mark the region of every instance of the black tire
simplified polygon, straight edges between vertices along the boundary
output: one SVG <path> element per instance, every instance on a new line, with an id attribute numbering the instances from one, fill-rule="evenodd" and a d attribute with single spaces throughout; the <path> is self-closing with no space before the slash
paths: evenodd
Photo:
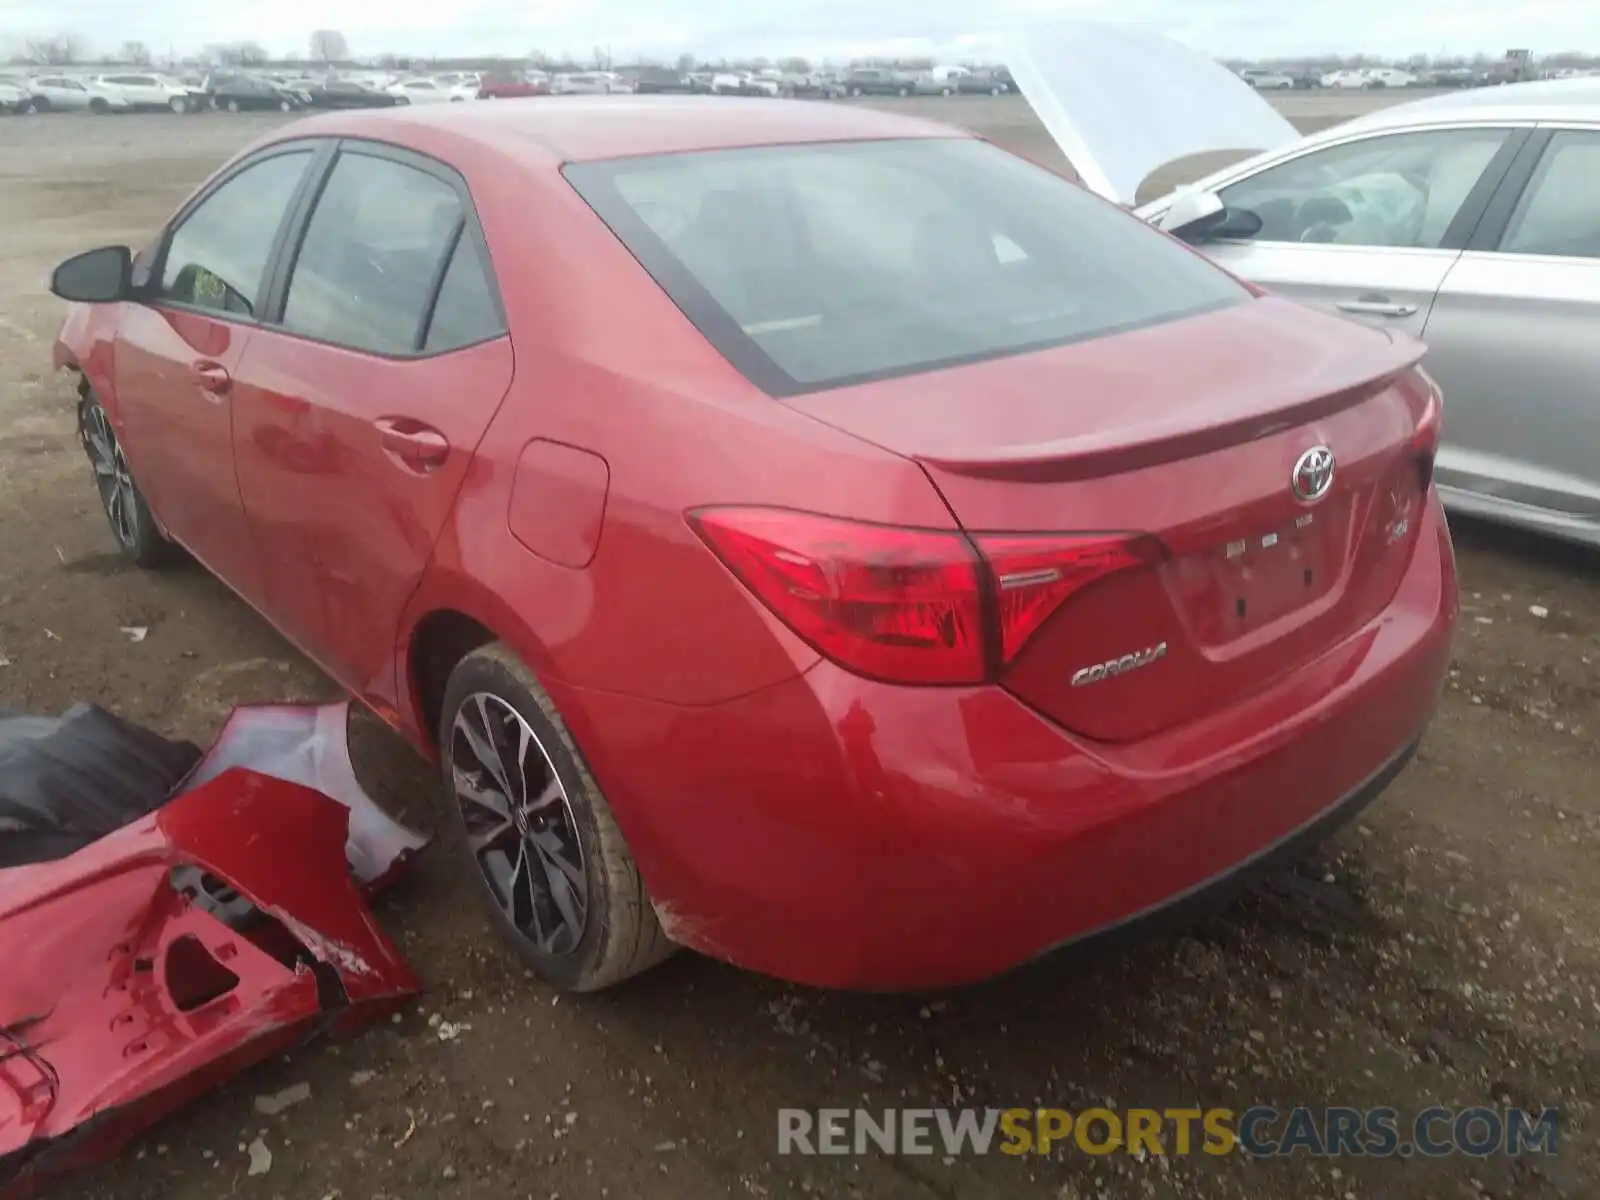
<path id="1" fill-rule="evenodd" d="M 226 108 L 229 113 L 238 114 L 241 110 L 240 102 L 236 99 L 231 99 L 226 102 Z"/>
<path id="2" fill-rule="evenodd" d="M 153 569 L 166 565 L 181 556 L 178 547 L 161 533 L 123 455 L 110 421 L 92 390 L 84 387 L 78 407 L 79 438 L 92 467 L 101 505 L 122 555 L 141 569 Z"/>
<path id="3" fill-rule="evenodd" d="M 169 107 L 174 114 L 183 115 L 187 113 L 189 109 L 189 102 L 187 98 L 182 96 L 175 96 L 169 102 Z"/>
<path id="4" fill-rule="evenodd" d="M 283 99 L 279 103 L 278 107 L 281 112 L 288 113 L 294 111 L 296 106 L 293 102 L 287 99 Z"/>
<path id="5" fill-rule="evenodd" d="M 104 115 L 110 112 L 110 106 L 107 100 L 100 97 L 95 97 L 90 100 L 89 106 L 91 113 L 98 115 Z"/>
<path id="6" fill-rule="evenodd" d="M 665 935 L 630 852 L 610 810 L 554 704 L 528 668 L 501 642 L 471 652 L 453 669 L 446 688 L 438 732 L 442 773 L 456 836 L 470 860 L 493 925 L 541 979 L 569 991 L 588 992 L 610 987 L 668 958 L 677 948 Z M 511 754 L 511 744 L 497 738 L 494 730 L 533 734 L 518 772 L 524 806 L 514 819 L 494 806 L 463 797 L 457 785 L 457 764 L 475 796 L 502 797 L 516 789 L 495 783 L 495 774 L 479 757 L 463 724 Z M 568 871 L 552 870 L 548 852 L 540 862 L 546 890 L 541 898 L 528 858 L 538 858 L 537 846 L 557 845 L 566 867 L 575 849 L 584 901 L 580 933 L 571 926 L 576 890 Z M 514 918 L 519 899 L 525 902 L 535 935 L 544 932 L 539 912 L 559 923 L 542 948 Z M 559 795 L 532 812 L 526 802 L 534 781 L 525 768 L 530 761 L 541 774 L 540 795 L 559 785 Z M 569 906 L 563 910 L 549 879 L 561 879 Z M 484 825 L 500 829 L 499 837 L 486 838 Z M 518 877 L 527 868 L 526 891 L 519 890 Z M 485 844 L 474 851 L 471 839 L 475 836 Z M 523 857 L 512 863 L 512 849 Z"/>
<path id="7" fill-rule="evenodd" d="M 50 111 L 51 105 L 48 97 L 40 96 L 34 98 L 32 105 L 32 110 L 37 113 L 44 113 Z"/>
<path id="8" fill-rule="evenodd" d="M 999 86 L 991 87 L 989 94 L 994 97 L 1002 96 L 1006 90 Z"/>

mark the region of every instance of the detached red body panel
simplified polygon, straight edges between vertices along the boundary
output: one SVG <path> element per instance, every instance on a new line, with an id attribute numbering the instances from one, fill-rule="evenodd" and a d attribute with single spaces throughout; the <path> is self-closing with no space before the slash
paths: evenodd
<path id="1" fill-rule="evenodd" d="M 368 910 L 345 859 L 349 810 L 315 790 L 236 768 L 64 860 L 0 872 L 0 1197 L 24 1197 L 49 1178 L 108 1158 L 138 1132 L 244 1068 L 326 1029 L 343 1035 L 393 1010 L 421 985 Z M 255 906 L 251 919 L 231 927 L 175 882 L 192 869 L 223 882 Z"/>

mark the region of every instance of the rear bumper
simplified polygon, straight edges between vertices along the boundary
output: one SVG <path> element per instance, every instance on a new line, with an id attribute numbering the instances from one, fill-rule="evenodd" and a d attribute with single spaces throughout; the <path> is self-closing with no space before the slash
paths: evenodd
<path id="1" fill-rule="evenodd" d="M 959 689 L 903 688 L 862 680 L 823 661 L 803 676 L 726 704 L 696 709 L 550 686 L 622 825 L 672 938 L 757 971 L 820 986 L 911 990 L 977 981 L 1059 946 L 1177 915 L 1180 902 L 1199 902 L 1304 847 L 1373 798 L 1405 764 L 1437 702 L 1457 606 L 1453 554 L 1437 499 L 1430 500 L 1416 552 L 1390 608 L 1308 666 L 1241 703 L 1133 745 L 1105 746 L 1069 735 L 998 687 Z"/>

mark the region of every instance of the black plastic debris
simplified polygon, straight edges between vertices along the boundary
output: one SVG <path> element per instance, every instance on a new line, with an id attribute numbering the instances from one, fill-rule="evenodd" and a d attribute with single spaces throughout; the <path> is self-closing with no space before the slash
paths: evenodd
<path id="1" fill-rule="evenodd" d="M 202 750 L 191 742 L 170 740 L 92 705 L 77 704 L 59 718 L 0 713 L 0 868 L 51 861 L 76 851 L 163 805 L 200 760 Z"/>

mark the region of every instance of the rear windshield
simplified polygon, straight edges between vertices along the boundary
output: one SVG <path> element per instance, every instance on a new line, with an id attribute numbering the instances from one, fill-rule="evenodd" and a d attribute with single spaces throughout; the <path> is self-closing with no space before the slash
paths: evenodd
<path id="1" fill-rule="evenodd" d="M 568 165 L 565 176 L 711 343 L 759 388 L 780 396 L 908 374 L 1109 335 L 1213 310 L 1249 299 L 1247 290 L 1202 258 L 1059 176 L 979 140 L 910 139 L 769 147 L 622 159 Z"/>

